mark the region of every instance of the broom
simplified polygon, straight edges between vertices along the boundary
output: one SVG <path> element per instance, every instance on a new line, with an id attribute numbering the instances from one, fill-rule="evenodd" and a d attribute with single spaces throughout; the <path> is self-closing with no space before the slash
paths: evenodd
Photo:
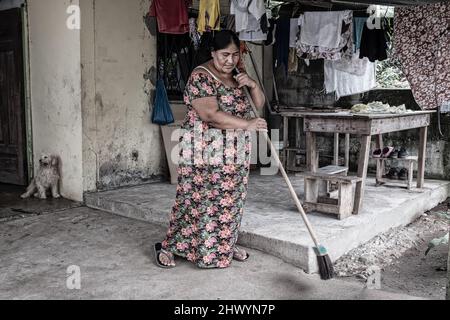
<path id="1" fill-rule="evenodd" d="M 298 210 L 302 217 L 304 222 L 315 245 L 314 249 L 317 259 L 319 270 L 320 276 L 322 280 L 327 280 L 333 278 L 334 274 L 333 270 L 333 266 L 330 258 L 325 247 L 320 244 L 314 231 L 306 215 L 294 189 L 279 158 L 278 153 L 268 136 L 267 132 L 262 132 L 265 139 L 270 146 L 271 153 L 275 159 L 277 165 L 289 189 L 291 195 L 296 205 Z M 245 85 L 243 88 L 246 95 L 251 105 L 255 117 L 258 117 L 258 113 L 247 87 Z M 236 67 L 235 71 L 236 75 L 240 73 Z"/>

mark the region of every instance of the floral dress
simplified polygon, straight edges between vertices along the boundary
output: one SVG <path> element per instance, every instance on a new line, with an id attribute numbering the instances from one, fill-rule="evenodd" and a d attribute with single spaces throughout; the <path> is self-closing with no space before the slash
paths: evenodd
<path id="1" fill-rule="evenodd" d="M 250 164 L 251 139 L 250 132 L 246 130 L 221 130 L 214 128 L 202 120 L 191 104 L 193 100 L 205 97 L 216 97 L 220 110 L 241 118 L 249 119 L 251 107 L 243 90 L 227 86 L 205 71 L 194 71 L 187 84 L 184 94 L 184 101 L 189 109 L 183 124 L 179 142 L 180 154 L 178 169 L 178 182 L 175 202 L 170 215 L 170 225 L 162 245 L 165 250 L 186 258 L 202 268 L 224 268 L 229 266 L 233 257 L 233 250 L 237 239 L 247 192 L 248 177 Z"/>

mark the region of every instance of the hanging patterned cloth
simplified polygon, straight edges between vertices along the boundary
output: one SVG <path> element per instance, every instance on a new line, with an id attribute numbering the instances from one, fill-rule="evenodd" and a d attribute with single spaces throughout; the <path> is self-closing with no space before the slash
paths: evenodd
<path id="1" fill-rule="evenodd" d="M 424 6 L 402 7 L 395 9 L 394 24 L 394 43 L 395 55 L 401 63 L 402 69 L 410 84 L 415 100 L 422 109 L 433 109 L 450 100 L 450 2 L 443 2 Z"/>

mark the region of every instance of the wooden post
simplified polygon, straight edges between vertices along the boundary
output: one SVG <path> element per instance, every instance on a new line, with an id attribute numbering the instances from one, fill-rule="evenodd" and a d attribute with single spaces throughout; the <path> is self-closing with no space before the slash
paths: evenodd
<path id="1" fill-rule="evenodd" d="M 350 140 L 350 134 L 346 133 L 345 136 L 345 167 L 349 168 L 349 158 Z"/>
<path id="2" fill-rule="evenodd" d="M 412 187 L 413 179 L 414 165 L 414 161 L 410 160 L 412 161 L 409 161 L 408 172 L 408 189 L 409 191 Z"/>
<path id="3" fill-rule="evenodd" d="M 362 180 L 356 183 L 355 197 L 355 201 L 353 213 L 358 214 L 362 206 L 362 203 L 364 192 L 365 183 L 367 174 L 368 160 L 370 148 L 371 136 L 369 135 L 365 135 L 360 137 L 361 144 L 360 153 L 359 151 L 358 170 L 357 175 Z"/>
<path id="4" fill-rule="evenodd" d="M 334 133 L 334 164 L 335 166 L 339 166 L 339 133 Z"/>
<path id="5" fill-rule="evenodd" d="M 308 171 L 312 172 L 316 172 L 316 171 L 318 167 L 318 160 L 316 148 L 316 136 L 314 132 L 308 132 L 310 131 L 306 132 L 306 147 L 307 167 Z"/>
<path id="6" fill-rule="evenodd" d="M 417 183 L 417 188 L 423 188 L 424 182 L 425 161 L 426 155 L 427 132 L 428 127 L 421 127 L 420 130 L 420 136 L 419 149 L 418 162 Z"/>
<path id="7" fill-rule="evenodd" d="M 446 300 L 450 300 L 450 240 L 449 242 L 449 250 L 447 264 L 447 285 L 446 296 Z"/>
<path id="8" fill-rule="evenodd" d="M 376 160 L 376 183 L 378 184 L 382 178 L 384 172 L 384 168 L 385 166 L 384 161 L 380 160 Z M 384 146 L 383 145 L 382 135 L 380 134 L 376 136 L 376 146 L 377 148 L 382 150 Z"/>
<path id="9" fill-rule="evenodd" d="M 296 148 L 300 149 L 301 147 L 301 118 L 296 118 Z"/>
<path id="10" fill-rule="evenodd" d="M 288 122 L 289 118 L 287 116 L 283 116 L 283 144 L 284 158 L 283 165 L 286 169 L 287 167 L 289 155 L 289 151 L 287 151 L 288 146 L 289 148 L 288 131 Z"/>

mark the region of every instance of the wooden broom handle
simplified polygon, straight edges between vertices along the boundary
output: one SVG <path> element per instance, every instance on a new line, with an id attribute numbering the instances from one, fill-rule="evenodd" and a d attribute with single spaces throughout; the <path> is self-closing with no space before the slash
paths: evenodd
<path id="1" fill-rule="evenodd" d="M 296 205 L 298 210 L 301 215 L 306 226 L 317 248 L 319 247 L 319 243 L 317 238 L 307 217 L 304 211 L 301 203 L 297 196 L 297 195 L 293 187 L 279 158 L 278 153 L 270 139 L 267 132 L 263 131 L 263 135 L 266 141 L 270 145 L 271 153 L 274 157 L 280 171 L 289 189 L 291 195 Z M 255 117 L 259 118 L 258 113 L 247 87 L 244 85 L 243 89 L 251 105 L 253 113 L 254 113 Z"/>

